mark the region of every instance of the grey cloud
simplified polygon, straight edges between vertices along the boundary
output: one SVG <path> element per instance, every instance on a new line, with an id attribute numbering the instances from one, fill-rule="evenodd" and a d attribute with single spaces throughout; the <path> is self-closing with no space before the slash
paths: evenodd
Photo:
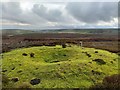
<path id="1" fill-rule="evenodd" d="M 8 3 L 1 3 L 2 9 L 2 18 L 5 19 L 16 21 L 20 21 L 19 20 L 20 15 L 22 12 L 20 8 L 19 3 L 15 2 L 17 3 L 10 2 L 6 2 Z M 16 19 L 16 17 L 17 17 L 17 18 Z"/>
<path id="2" fill-rule="evenodd" d="M 2 10 L 6 13 L 17 15 L 19 15 L 19 13 L 22 13 L 21 10 L 20 6 L 18 2 L 13 2 L 15 3 L 11 2 L 6 2 L 8 3 L 2 3 Z"/>
<path id="3" fill-rule="evenodd" d="M 84 3 L 80 2 L 81 3 L 71 2 L 73 3 L 68 3 L 66 7 L 66 9 L 68 12 L 69 13 L 76 19 L 80 21 L 82 21 L 88 23 L 98 23 L 99 21 L 103 21 L 108 22 L 112 20 L 113 18 L 117 17 L 118 3 L 104 2 L 88 2 Z"/>
<path id="4" fill-rule="evenodd" d="M 120 1 L 118 4 L 118 17 L 120 17 Z"/>
<path id="5" fill-rule="evenodd" d="M 64 16 L 63 16 L 61 11 L 58 9 L 49 9 L 43 5 L 35 4 L 32 10 L 32 11 L 41 17 L 47 20 L 47 21 L 54 22 L 58 22 L 65 21 L 65 20 Z"/>
<path id="6" fill-rule="evenodd" d="M 25 24 L 23 23 L 28 24 L 36 24 L 40 23 L 38 24 L 45 22 L 46 22 L 46 21 L 38 16 L 32 12 L 31 11 L 27 12 L 28 11 L 25 12 L 21 9 L 20 4 L 19 2 L 6 2 L 8 3 L 4 3 L 0 4 L 1 7 L 2 5 L 2 17 L 0 18 L 5 19 L 11 21 L 13 21 L 18 23 L 22 23 Z"/>
<path id="7" fill-rule="evenodd" d="M 7 21 L 12 23 L 13 22 L 26 24 L 30 24 L 31 26 L 29 27 L 44 27 L 44 25 L 47 29 L 47 27 L 66 28 L 67 27 L 71 28 L 77 25 L 77 27 L 81 27 L 82 24 L 80 24 L 84 22 L 86 26 L 85 27 L 89 25 L 90 24 L 94 23 L 94 25 L 97 25 L 98 22 L 101 21 L 109 22 L 110 21 L 115 17 L 117 17 L 117 3 L 91 3 L 93 2 L 85 3 L 78 3 L 80 2 L 75 3 L 71 2 L 72 3 L 62 3 L 63 7 L 65 6 L 65 8 L 49 8 L 51 5 L 50 6 L 45 4 L 44 2 L 43 6 L 41 2 L 41 4 L 34 4 L 33 2 L 33 6 L 31 10 L 30 11 L 26 11 L 22 10 L 22 9 L 19 2 L 3 2 L 5 3 L 0 3 L 0 5 L 2 12 L 2 18 L 0 15 L 0 19 L 1 18 L 7 22 Z M 54 5 L 54 3 L 51 4 Z M 58 5 L 60 4 L 58 3 L 57 3 Z M 51 3 L 46 3 L 49 4 Z M 50 22 L 52 23 L 47 23 Z M 18 26 L 21 27 L 23 26 Z"/>

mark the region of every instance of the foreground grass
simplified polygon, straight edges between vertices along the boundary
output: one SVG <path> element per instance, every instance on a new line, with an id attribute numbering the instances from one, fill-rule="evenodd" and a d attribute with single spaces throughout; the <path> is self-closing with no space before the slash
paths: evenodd
<path id="1" fill-rule="evenodd" d="M 43 46 L 39 47 L 35 47 L 19 49 L 14 50 L 10 52 L 4 53 L 3 52 L 2 58 L 3 56 L 2 64 L 2 68 L 3 72 L 1 72 L 9 77 L 9 79 L 16 77 L 20 79 L 19 80 L 18 82 L 9 81 L 11 82 L 6 84 L 8 85 L 5 87 L 11 87 L 11 85 L 16 88 L 22 84 L 24 82 L 29 83 L 31 79 L 38 78 L 40 79 L 40 83 L 35 85 L 32 85 L 32 88 L 87 88 L 97 83 L 101 83 L 103 78 L 106 76 L 116 74 L 118 73 L 118 55 L 113 53 L 107 52 L 109 51 L 100 50 L 92 48 L 82 48 L 78 46 L 74 46 L 63 48 L 60 46 L 50 47 L 46 46 Z M 100 62 L 94 61 L 96 59 L 100 59 L 104 61 L 105 62 L 104 64 Z M 34 53 L 34 57 L 30 57 L 30 53 Z M 21 55 L 24 53 L 28 54 L 26 55 L 28 56 Z"/>

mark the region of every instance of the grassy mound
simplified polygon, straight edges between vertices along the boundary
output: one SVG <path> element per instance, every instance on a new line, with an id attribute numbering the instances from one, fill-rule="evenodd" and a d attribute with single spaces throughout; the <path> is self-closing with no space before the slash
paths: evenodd
<path id="1" fill-rule="evenodd" d="M 9 87 L 10 86 L 13 85 L 13 87 L 21 86 L 24 82 L 29 83 L 34 83 L 34 85 L 32 85 L 32 88 L 87 88 L 97 83 L 101 83 L 104 77 L 108 75 L 118 74 L 118 55 L 107 51 L 95 49 L 93 48 L 82 48 L 78 46 L 74 46 L 63 48 L 60 46 L 49 47 L 47 46 L 42 46 L 40 47 L 35 47 L 19 49 L 14 50 L 10 52 L 4 53 L 2 55 L 3 58 L 2 63 L 2 72 L 3 74 L 8 76 L 11 81 L 9 82 L 11 83 L 7 83 Z M 40 81 L 35 81 L 35 80 L 39 80 Z"/>

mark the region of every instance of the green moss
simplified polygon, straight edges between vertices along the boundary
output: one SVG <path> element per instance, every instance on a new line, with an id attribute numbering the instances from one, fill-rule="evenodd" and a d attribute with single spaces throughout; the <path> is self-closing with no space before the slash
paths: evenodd
<path id="1" fill-rule="evenodd" d="M 118 72 L 118 55 L 113 53 L 108 52 L 108 51 L 91 48 L 86 48 L 82 49 L 82 48 L 78 46 L 74 46 L 63 48 L 61 47 L 63 46 L 56 46 L 50 47 L 46 46 L 42 46 L 40 47 L 35 47 L 18 49 L 5 53 L 3 53 L 2 68 L 4 70 L 8 70 L 5 72 L 1 72 L 11 78 L 14 77 L 18 77 L 19 79 L 19 81 L 15 83 L 14 82 L 15 86 L 19 86 L 22 84 L 21 83 L 25 82 L 29 83 L 31 79 L 36 78 L 40 78 L 42 83 L 32 86 L 34 88 L 81 88 L 88 87 L 96 83 L 100 83 L 105 76 L 110 75 L 117 74 Z M 92 61 L 96 59 L 101 59 L 105 61 L 106 63 L 107 64 L 99 65 L 94 61 Z M 34 58 L 30 57 L 30 53 L 34 53 Z M 92 56 L 90 57 L 89 57 L 83 52 L 86 52 Z M 28 54 L 26 55 L 28 56 L 21 55 L 24 53 Z M 98 53 L 95 53 L 95 51 L 98 51 Z M 100 75 L 94 73 L 100 73 Z M 92 70 L 95 71 L 93 74 Z M 113 63 L 110 62 L 113 61 Z"/>

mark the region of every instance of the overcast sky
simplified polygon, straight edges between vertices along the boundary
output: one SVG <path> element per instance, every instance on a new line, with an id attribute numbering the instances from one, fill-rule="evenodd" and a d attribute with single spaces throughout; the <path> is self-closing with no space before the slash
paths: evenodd
<path id="1" fill-rule="evenodd" d="M 0 2 L 0 12 L 2 12 L 2 14 L 0 17 L 0 28 L 10 28 L 31 29 L 53 29 L 53 28 L 57 29 L 62 28 L 113 28 L 118 27 L 118 3 L 116 2 L 36 2 L 33 0 L 28 1 L 24 2 L 22 0 L 18 2 L 8 2 L 11 0 L 4 0 L 7 2 Z M 1 26 L 2 24 L 2 27 Z"/>

